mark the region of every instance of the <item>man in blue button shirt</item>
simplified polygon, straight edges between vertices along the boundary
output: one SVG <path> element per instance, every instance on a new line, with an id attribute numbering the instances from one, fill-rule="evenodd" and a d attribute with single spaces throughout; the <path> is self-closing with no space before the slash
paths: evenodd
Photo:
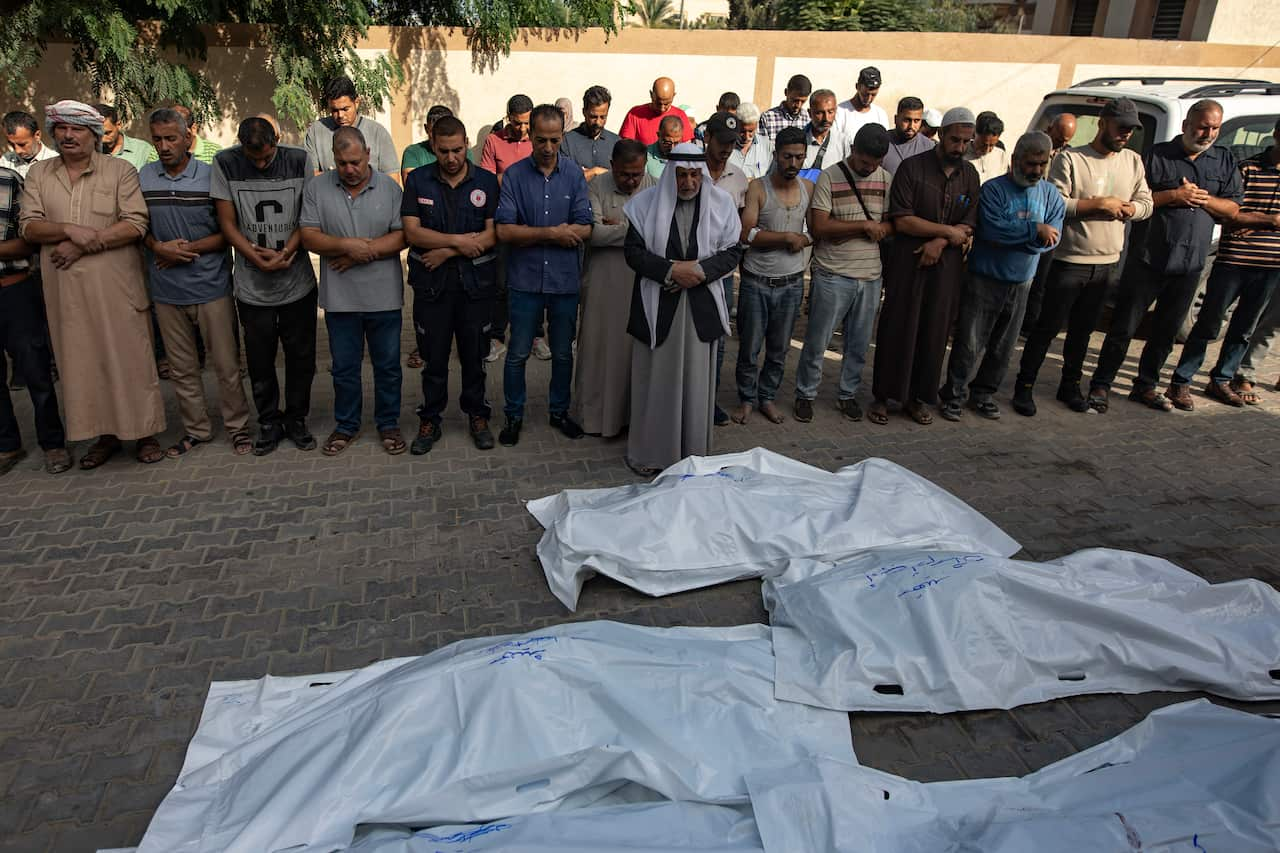
<path id="1" fill-rule="evenodd" d="M 525 365 L 544 311 L 550 318 L 548 333 L 552 350 L 552 374 L 549 391 L 550 424 L 571 439 L 581 438 L 584 430 L 568 416 L 573 365 L 572 342 L 575 334 L 579 297 L 582 246 L 591 234 L 592 215 L 587 184 L 579 165 L 558 156 L 564 134 L 563 114 L 553 105 L 540 105 L 531 112 L 532 155 L 511 165 L 504 174 L 495 220 L 498 240 L 511 245 L 508 273 L 508 290 L 511 336 L 504 369 L 505 423 L 498 440 L 506 447 L 518 444 L 526 399 Z"/>

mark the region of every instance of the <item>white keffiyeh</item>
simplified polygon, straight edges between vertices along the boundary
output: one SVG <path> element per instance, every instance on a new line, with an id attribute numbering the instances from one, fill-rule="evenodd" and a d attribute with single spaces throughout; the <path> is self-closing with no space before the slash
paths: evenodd
<path id="1" fill-rule="evenodd" d="M 676 167 L 690 168 L 691 163 L 698 162 L 704 173 L 700 194 L 700 207 L 696 230 L 699 260 L 707 258 L 736 244 L 741 234 L 741 225 L 736 205 L 729 194 L 715 186 L 706 168 L 704 151 L 693 143 L 682 143 L 673 148 L 665 169 L 656 186 L 637 193 L 623 207 L 628 220 L 643 236 L 648 250 L 661 257 L 667 257 L 671 226 L 677 201 Z M 656 328 L 658 304 L 663 283 L 646 278 L 641 278 L 641 297 L 650 333 L 650 348 L 656 348 L 657 334 Z M 722 287 L 716 282 L 709 282 L 725 334 L 729 334 L 729 317 Z"/>

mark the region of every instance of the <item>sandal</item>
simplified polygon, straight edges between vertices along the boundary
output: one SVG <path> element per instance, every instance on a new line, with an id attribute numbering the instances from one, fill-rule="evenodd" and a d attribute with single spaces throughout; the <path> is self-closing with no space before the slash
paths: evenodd
<path id="1" fill-rule="evenodd" d="M 108 440 L 100 438 L 92 445 L 81 459 L 79 464 L 80 470 L 90 470 L 101 466 L 122 449 L 122 443 L 114 437 Z"/>
<path id="2" fill-rule="evenodd" d="M 1231 389 L 1235 391 L 1246 405 L 1259 405 L 1261 397 L 1251 382 L 1241 379 L 1231 381 L 1230 385 Z"/>
<path id="3" fill-rule="evenodd" d="M 419 349 L 414 349 L 409 355 L 406 361 L 406 367 L 410 369 L 421 369 L 424 365 L 424 361 L 421 357 Z"/>
<path id="4" fill-rule="evenodd" d="M 135 447 L 135 457 L 138 462 L 144 464 L 155 464 L 166 458 L 166 454 L 154 436 L 137 440 Z"/>
<path id="5" fill-rule="evenodd" d="M 919 425 L 931 425 L 933 422 L 933 417 L 922 403 L 918 402 L 914 402 L 904 406 L 904 413 L 906 414 Z"/>
<path id="6" fill-rule="evenodd" d="M 231 441 L 234 454 L 239 456 L 248 454 L 253 449 L 253 441 L 249 431 L 246 429 L 240 429 L 231 434 Z"/>
<path id="7" fill-rule="evenodd" d="M 889 421 L 888 410 L 886 404 L 876 400 L 869 408 L 866 414 L 867 420 L 871 423 L 879 425 L 887 425 Z"/>
<path id="8" fill-rule="evenodd" d="M 327 438 L 322 448 L 322 453 L 327 456 L 335 456 L 341 453 L 356 440 L 359 433 L 348 434 L 335 430 Z"/>
<path id="9" fill-rule="evenodd" d="M 165 455 L 171 458 L 176 458 L 186 454 L 197 446 L 209 442 L 211 439 L 201 439 L 189 434 L 187 434 L 175 444 L 171 446 L 165 451 Z"/>
<path id="10" fill-rule="evenodd" d="M 407 445 L 403 438 L 400 428 L 396 427 L 379 431 L 379 437 L 383 448 L 386 453 L 390 455 L 399 455 L 403 453 L 407 450 Z"/>

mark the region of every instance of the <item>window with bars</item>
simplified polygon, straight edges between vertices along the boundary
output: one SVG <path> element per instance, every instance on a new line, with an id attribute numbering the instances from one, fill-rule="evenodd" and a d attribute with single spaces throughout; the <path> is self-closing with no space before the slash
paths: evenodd
<path id="1" fill-rule="evenodd" d="M 1072 36 L 1092 36 L 1100 0 L 1075 0 L 1073 7 L 1068 34 Z"/>
<path id="2" fill-rule="evenodd" d="M 1175 40 L 1179 38 L 1187 0 L 1158 0 L 1153 19 L 1151 38 L 1156 39 Z"/>

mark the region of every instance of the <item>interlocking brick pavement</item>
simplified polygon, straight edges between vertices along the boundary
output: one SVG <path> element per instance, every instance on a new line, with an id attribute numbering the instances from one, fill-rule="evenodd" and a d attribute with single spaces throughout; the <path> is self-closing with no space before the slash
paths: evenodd
<path id="1" fill-rule="evenodd" d="M 425 457 L 387 457 L 369 432 L 337 459 L 286 447 L 266 458 L 234 457 L 220 440 L 179 460 L 141 467 L 124 454 L 96 472 L 44 476 L 35 455 L 0 481 L 0 850 L 72 853 L 135 843 L 175 778 L 210 681 L 343 669 L 394 656 L 421 654 L 463 637 L 523 631 L 571 619 L 605 618 L 650 625 L 728 625 L 765 619 L 757 582 L 746 581 L 654 600 L 602 578 L 587 583 L 577 614 L 566 613 L 549 593 L 533 550 L 541 531 L 521 502 L 569 487 L 611 486 L 636 481 L 621 462 L 626 441 L 566 440 L 545 424 L 546 364 L 530 361 L 531 406 L 520 447 L 480 453 L 470 445 L 460 413 L 447 415 L 444 442 Z M 829 470 L 875 455 L 898 462 L 955 492 L 1024 543 L 1029 558 L 1051 558 L 1089 545 L 1128 548 L 1162 556 L 1215 582 L 1253 576 L 1280 585 L 1280 393 L 1260 407 L 1234 411 L 1198 395 L 1196 412 L 1159 414 L 1119 398 L 1106 416 L 1073 414 L 1054 401 L 1056 354 L 1041 373 L 1041 415 L 1030 421 L 1008 412 L 996 423 L 967 414 L 962 423 L 920 427 L 897 415 L 887 427 L 845 421 L 833 407 L 837 361 L 828 361 L 815 421 L 774 426 L 761 419 L 716 430 L 717 452 L 763 446 Z M 947 715 L 859 714 L 850 719 L 858 755 L 868 764 L 922 781 L 1023 773 L 1114 736 L 1157 707 L 1190 698 L 1186 693 L 1084 697 L 1004 711 Z M 323 362 L 316 381 L 313 429 L 322 436 L 332 427 L 330 381 Z M 416 427 L 417 377 L 406 372 L 402 425 Z M 18 392 L 19 417 L 30 442 L 30 403 Z M 490 368 L 490 396 L 500 400 L 500 370 Z M 720 402 L 732 404 L 731 365 Z M 169 440 L 180 434 L 171 399 Z M 780 396 L 789 412 L 790 383 Z"/>

